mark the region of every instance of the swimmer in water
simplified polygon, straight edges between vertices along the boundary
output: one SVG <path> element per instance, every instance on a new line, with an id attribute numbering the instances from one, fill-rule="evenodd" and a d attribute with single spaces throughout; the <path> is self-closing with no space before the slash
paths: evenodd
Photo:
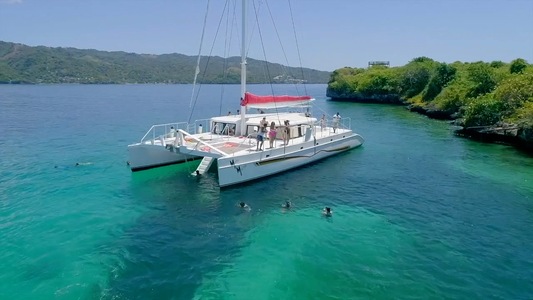
<path id="1" fill-rule="evenodd" d="M 286 203 L 281 206 L 286 209 L 290 209 L 292 205 L 290 201 L 286 201 Z"/>
<path id="2" fill-rule="evenodd" d="M 90 162 L 78 162 L 74 165 L 76 166 L 80 166 L 91 165 L 94 163 Z"/>
<path id="3" fill-rule="evenodd" d="M 250 210 L 251 208 L 244 202 L 240 202 L 239 204 L 240 208 L 244 209 L 245 210 Z"/>
<path id="4" fill-rule="evenodd" d="M 328 216 L 332 216 L 333 211 L 332 211 L 330 207 L 325 207 L 323 210 L 323 215 Z"/>

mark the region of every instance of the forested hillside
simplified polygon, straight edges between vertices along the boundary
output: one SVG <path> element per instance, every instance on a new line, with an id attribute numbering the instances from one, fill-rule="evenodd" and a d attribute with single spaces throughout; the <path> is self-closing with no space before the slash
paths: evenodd
<path id="1" fill-rule="evenodd" d="M 0 41 L 0 83 L 144 83 L 192 83 L 197 57 L 178 54 L 155 55 L 120 52 L 110 52 L 94 50 L 83 50 L 72 48 L 54 48 L 41 46 L 33 47 L 19 44 Z M 295 68 L 248 58 L 247 63 L 248 83 L 264 83 L 273 82 L 284 83 L 305 81 L 309 83 L 327 83 L 331 73 L 305 68 Z M 219 57 L 202 57 L 200 70 L 199 81 L 203 83 L 240 83 L 240 57 L 233 57 L 226 59 Z"/>
<path id="2" fill-rule="evenodd" d="M 483 134 L 516 137 L 527 143 L 527 147 L 533 149 L 533 66 L 523 59 L 517 59 L 508 64 L 500 61 L 467 63 L 457 62 L 449 64 L 438 62 L 426 57 L 420 57 L 414 59 L 405 66 L 391 68 L 378 66 L 366 69 L 346 68 L 335 70 L 328 85 L 327 95 L 334 99 L 364 102 L 406 103 L 413 110 L 441 119 L 456 119 L 458 124 L 464 127 L 463 132 L 468 135 L 479 133 Z"/>

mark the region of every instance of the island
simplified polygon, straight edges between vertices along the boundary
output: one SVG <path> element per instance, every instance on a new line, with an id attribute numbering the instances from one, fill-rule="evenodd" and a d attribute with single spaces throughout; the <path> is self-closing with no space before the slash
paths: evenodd
<path id="1" fill-rule="evenodd" d="M 121 51 L 102 51 L 91 49 L 84 49 L 38 46 L 30 46 L 18 43 L 0 41 L 0 84 L 55 84 L 62 83 L 93 84 L 144 84 L 148 83 L 171 84 L 186 84 L 193 83 L 197 60 L 197 56 L 190 56 L 176 53 L 159 55 L 130 53 Z M 292 67 L 250 58 L 247 61 L 247 81 L 252 84 L 271 83 L 327 83 L 332 72 L 322 71 L 308 68 Z M 201 56 L 201 60 L 198 82 L 205 84 L 240 84 L 240 57 L 234 57 L 224 58 L 216 56 Z"/>
<path id="2" fill-rule="evenodd" d="M 533 66 L 523 59 L 519 58 L 507 63 L 501 61 L 485 62 L 454 62 L 449 64 L 436 61 L 427 57 L 417 57 L 404 66 L 392 67 L 382 64 L 369 64 L 369 68 L 355 68 L 347 67 L 335 70 L 332 74 L 327 89 L 327 96 L 334 101 L 349 101 L 365 103 L 378 103 L 404 105 L 410 110 L 438 119 L 448 120 L 459 128 L 455 131 L 457 135 L 489 142 L 499 142 L 511 144 L 533 155 Z"/>

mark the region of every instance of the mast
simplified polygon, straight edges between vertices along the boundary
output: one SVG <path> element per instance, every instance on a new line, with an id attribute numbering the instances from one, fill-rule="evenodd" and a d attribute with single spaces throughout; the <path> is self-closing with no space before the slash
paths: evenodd
<path id="1" fill-rule="evenodd" d="M 246 31 L 246 0 L 242 0 L 242 34 L 241 57 L 241 105 L 240 109 L 241 123 L 241 135 L 246 135 L 246 121 L 245 123 L 246 106 L 243 106 L 242 103 L 244 99 L 246 90 Z"/>

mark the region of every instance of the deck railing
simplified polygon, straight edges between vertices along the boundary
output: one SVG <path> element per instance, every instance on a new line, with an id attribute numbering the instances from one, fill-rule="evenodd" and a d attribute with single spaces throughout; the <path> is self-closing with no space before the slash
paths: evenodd
<path id="1" fill-rule="evenodd" d="M 210 119 L 198 119 L 200 120 L 195 120 L 194 123 L 190 124 L 189 125 L 186 131 L 192 133 L 200 133 L 199 130 L 200 127 L 203 133 L 204 132 L 208 132 L 211 130 L 210 125 Z"/>
<path id="2" fill-rule="evenodd" d="M 341 118 L 339 122 L 337 124 L 337 128 L 342 129 L 351 129 L 351 118 L 347 117 L 345 118 Z M 326 120 L 324 130 L 327 130 L 328 133 L 333 133 L 333 128 L 335 124 L 333 120 Z M 322 130 L 322 127 L 321 120 L 317 120 L 313 125 L 314 130 L 318 132 Z"/>
<path id="3" fill-rule="evenodd" d="M 157 139 L 165 138 L 169 138 L 177 135 L 177 131 L 180 129 L 186 129 L 188 125 L 186 122 L 180 122 L 176 123 L 169 123 L 153 125 L 146 133 L 141 139 L 141 143 L 145 143 L 147 141 L 153 141 Z"/>

